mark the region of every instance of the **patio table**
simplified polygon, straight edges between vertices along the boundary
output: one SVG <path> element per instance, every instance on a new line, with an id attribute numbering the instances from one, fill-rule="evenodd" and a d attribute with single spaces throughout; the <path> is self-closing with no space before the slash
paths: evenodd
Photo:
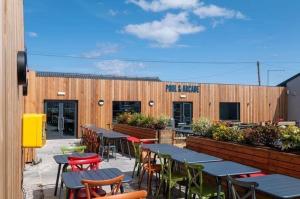
<path id="1" fill-rule="evenodd" d="M 95 180 L 106 180 L 114 178 L 124 174 L 123 172 L 116 168 L 103 168 L 105 169 L 91 170 L 75 172 L 63 172 L 62 177 L 63 182 L 67 188 L 75 190 L 75 199 L 76 197 L 76 192 L 80 189 L 84 188 L 84 186 L 81 182 L 82 179 Z M 128 183 L 131 179 L 131 178 L 127 176 L 125 176 L 123 182 L 124 183 Z M 123 193 L 124 191 L 123 186 L 121 186 L 121 192 Z"/>
<path id="2" fill-rule="evenodd" d="M 115 144 L 116 139 L 117 140 L 119 140 L 120 147 L 122 154 L 123 155 L 124 155 L 124 151 L 122 143 L 122 139 L 126 139 L 128 136 L 129 138 L 129 136 L 122 133 L 117 132 L 115 131 L 99 128 L 97 128 L 96 132 L 98 135 L 98 136 L 102 135 L 107 141 L 108 139 L 108 145 L 110 145 L 110 140 L 113 140 Z"/>
<path id="3" fill-rule="evenodd" d="M 258 183 L 258 187 L 255 189 L 269 195 L 273 198 L 295 198 L 299 197 L 300 199 L 300 179 L 295 178 L 279 174 L 271 174 L 273 175 L 259 176 L 260 177 L 240 178 L 236 180 L 247 182 L 254 182 Z"/>
<path id="4" fill-rule="evenodd" d="M 216 177 L 217 188 L 217 192 L 218 194 L 217 198 L 220 198 L 221 186 L 221 178 L 226 176 L 228 175 L 232 176 L 246 174 L 251 174 L 261 172 L 261 170 L 248 166 L 240 164 L 235 162 L 229 161 L 220 161 L 218 162 L 214 162 L 202 163 L 202 164 L 204 167 L 203 172 L 204 172 L 212 176 Z"/>
<path id="5" fill-rule="evenodd" d="M 61 167 L 63 164 L 63 171 L 68 165 L 68 158 L 69 156 L 76 157 L 87 157 L 97 155 L 96 153 L 73 153 L 71 154 L 66 154 L 56 155 L 53 157 L 55 161 L 58 165 L 58 169 L 57 174 L 55 186 L 54 195 L 55 196 L 57 195 L 57 191 L 60 175 L 61 171 Z"/>
<path id="6" fill-rule="evenodd" d="M 178 162 L 183 163 L 187 162 L 188 163 L 200 163 L 209 162 L 222 161 L 222 159 L 206 154 L 202 153 L 200 153 L 187 149 L 181 148 L 174 146 L 166 144 L 144 144 L 143 143 L 142 148 L 148 149 L 152 152 L 157 154 L 158 153 L 162 153 L 170 155 L 172 159 Z"/>

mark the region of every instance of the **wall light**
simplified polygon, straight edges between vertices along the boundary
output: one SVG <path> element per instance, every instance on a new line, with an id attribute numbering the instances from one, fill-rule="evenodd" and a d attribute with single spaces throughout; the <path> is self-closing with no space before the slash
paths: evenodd
<path id="1" fill-rule="evenodd" d="M 17 75 L 18 85 L 25 85 L 27 80 L 27 53 L 24 51 L 18 51 L 17 56 Z"/>
<path id="2" fill-rule="evenodd" d="M 155 103 L 154 102 L 153 100 L 150 100 L 148 104 L 149 104 L 150 107 L 153 107 Z"/>
<path id="3" fill-rule="evenodd" d="M 104 100 L 102 99 L 101 98 L 98 102 L 99 107 L 100 106 L 103 106 L 104 104 Z"/>
<path id="4" fill-rule="evenodd" d="M 57 96 L 65 96 L 66 93 L 63 91 L 58 91 L 57 94 Z"/>

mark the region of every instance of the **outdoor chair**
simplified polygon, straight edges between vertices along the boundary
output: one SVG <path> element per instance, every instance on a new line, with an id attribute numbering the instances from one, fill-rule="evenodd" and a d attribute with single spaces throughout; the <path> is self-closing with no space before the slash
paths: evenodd
<path id="1" fill-rule="evenodd" d="M 200 164 L 193 164 L 185 163 L 185 168 L 187 173 L 188 179 L 187 184 L 188 182 L 187 192 L 188 190 L 188 197 L 189 199 L 194 198 L 197 196 L 199 199 L 203 199 L 216 198 L 217 196 L 216 188 L 214 187 L 212 187 L 207 184 L 203 182 L 202 172 L 204 167 Z M 225 195 L 223 191 L 222 193 L 221 191 L 220 196 L 225 199 Z"/>
<path id="2" fill-rule="evenodd" d="M 132 136 L 128 136 L 125 141 L 126 141 L 126 142 L 128 153 L 130 159 L 131 161 L 131 156 L 130 143 L 134 143 L 132 144 L 136 143 L 140 143 L 141 142 L 140 139 L 137 138 Z M 135 149 L 134 151 L 134 156 L 135 154 Z"/>
<path id="3" fill-rule="evenodd" d="M 71 157 L 73 156 L 68 157 L 68 164 L 71 168 L 71 170 L 69 171 L 76 172 L 86 170 L 94 170 L 99 169 L 101 159 L 98 154 L 94 156 L 86 157 Z M 73 190 L 68 190 L 67 188 L 66 193 L 67 198 L 73 198 L 74 194 Z M 86 198 L 85 191 L 86 190 L 80 190 L 78 193 L 78 198 Z M 60 194 L 63 187 L 63 181 L 61 181 Z M 65 170 L 66 173 L 69 170 Z"/>
<path id="4" fill-rule="evenodd" d="M 157 181 L 159 178 L 159 177 L 161 170 L 161 166 L 160 164 L 156 164 L 151 157 L 151 151 L 147 149 L 143 149 L 141 153 L 142 168 L 142 172 L 140 175 L 138 185 L 140 189 L 143 178 L 146 172 L 147 172 L 147 192 L 151 194 L 151 190 L 152 178 L 155 173 L 156 177 L 156 185 L 158 184 Z"/>
<path id="5" fill-rule="evenodd" d="M 85 187 L 86 194 L 86 198 L 89 199 L 97 197 L 99 197 L 107 195 L 104 191 L 100 192 L 100 194 L 99 195 L 99 191 L 96 190 L 102 190 L 102 186 L 110 185 L 111 187 L 111 191 L 112 192 L 108 193 L 110 195 L 114 195 L 118 193 L 119 192 L 122 185 L 122 182 L 124 178 L 124 175 L 121 175 L 117 177 L 112 179 L 104 180 L 88 180 L 84 179 L 81 181 L 82 183 Z"/>
<path id="6" fill-rule="evenodd" d="M 94 198 L 97 199 L 145 199 L 147 196 L 147 192 L 144 190 L 139 190 L 141 191 L 137 191 L 126 193 L 116 195 L 101 197 Z"/>
<path id="7" fill-rule="evenodd" d="M 96 156 L 92 156 L 87 158 L 85 157 L 81 158 L 77 157 L 68 157 L 68 164 L 70 165 L 71 169 L 71 171 L 75 171 L 90 170 L 95 170 L 99 168 L 99 165 L 101 161 L 101 159 L 97 154 Z"/>
<path id="8" fill-rule="evenodd" d="M 109 161 L 109 154 L 110 150 L 112 152 L 112 156 L 114 156 L 116 160 L 116 145 L 112 145 L 109 143 L 108 143 L 109 141 L 108 139 L 108 142 L 105 142 L 104 138 L 102 134 L 100 134 L 99 139 L 100 139 L 99 152 L 101 155 L 101 157 L 105 157 L 103 156 L 105 151 L 107 154 L 107 161 Z"/>
<path id="9" fill-rule="evenodd" d="M 84 151 L 85 151 L 87 147 L 85 146 L 62 146 L 61 149 L 62 153 L 65 154 L 69 154 L 77 152 L 78 153 L 84 153 Z"/>
<path id="10" fill-rule="evenodd" d="M 244 182 L 233 179 L 231 176 L 227 176 L 229 198 L 234 199 L 248 199 L 248 198 L 252 199 L 256 199 L 256 194 L 255 190 L 258 185 L 256 182 Z M 241 188 L 242 188 L 242 190 L 238 190 Z M 241 194 L 242 192 L 242 196 Z"/>
<path id="11" fill-rule="evenodd" d="M 160 190 L 163 183 L 165 183 L 166 187 L 168 191 L 167 194 L 167 198 L 170 199 L 171 197 L 171 189 L 175 187 L 178 183 L 186 180 L 186 175 L 173 170 L 172 168 L 173 164 L 173 160 L 172 160 L 170 155 L 160 153 L 157 155 L 160 161 L 161 165 L 160 181 L 158 189 L 156 193 L 156 198 L 159 198 Z"/>
<path id="12" fill-rule="evenodd" d="M 134 176 L 136 168 L 137 168 L 137 176 L 139 176 L 141 169 L 142 164 L 141 161 L 142 163 L 141 157 L 142 159 L 141 152 L 141 148 L 140 143 L 137 143 L 132 141 L 132 144 L 134 152 L 135 161 L 133 170 L 132 174 L 132 178 L 134 178 Z"/>

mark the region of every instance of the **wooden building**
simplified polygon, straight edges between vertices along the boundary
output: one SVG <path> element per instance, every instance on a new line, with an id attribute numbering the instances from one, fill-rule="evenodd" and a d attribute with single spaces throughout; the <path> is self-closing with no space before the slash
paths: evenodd
<path id="1" fill-rule="evenodd" d="M 235 120 L 243 122 L 255 122 L 272 121 L 280 119 L 285 119 L 287 114 L 287 102 L 286 89 L 283 87 L 274 87 L 243 85 L 213 84 L 190 83 L 176 82 L 165 82 L 155 78 L 139 78 L 117 77 L 90 75 L 43 72 L 37 72 L 31 71 L 29 74 L 29 84 L 28 95 L 25 99 L 25 112 L 47 113 L 48 125 L 48 134 L 61 130 L 65 135 L 75 135 L 80 137 L 80 133 L 77 128 L 82 124 L 95 124 L 100 127 L 110 128 L 116 115 L 123 111 L 135 111 L 154 116 L 166 115 L 175 119 L 176 123 L 184 122 L 189 123 L 202 116 L 207 117 L 213 121 L 226 120 Z"/>
<path id="2" fill-rule="evenodd" d="M 0 0 L 0 79 L 0 93 L 1 97 L 0 104 L 0 179 L 0 199 L 16 199 L 23 198 L 22 187 L 22 154 L 21 141 L 22 137 L 21 130 L 21 115 L 23 111 L 23 103 L 22 86 L 18 85 L 17 74 L 17 51 L 24 51 L 24 45 L 23 0 Z"/>

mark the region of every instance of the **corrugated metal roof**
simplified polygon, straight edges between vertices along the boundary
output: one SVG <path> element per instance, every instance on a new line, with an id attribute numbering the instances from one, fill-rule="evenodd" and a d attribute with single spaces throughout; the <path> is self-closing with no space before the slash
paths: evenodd
<path id="1" fill-rule="evenodd" d="M 36 73 L 37 76 L 42 77 L 56 77 L 73 78 L 92 79 L 101 79 L 120 80 L 130 80 L 147 81 L 162 81 L 158 78 L 160 77 L 138 77 L 124 76 L 106 75 L 89 74 L 73 73 L 54 72 L 50 72 L 38 71 Z"/>

